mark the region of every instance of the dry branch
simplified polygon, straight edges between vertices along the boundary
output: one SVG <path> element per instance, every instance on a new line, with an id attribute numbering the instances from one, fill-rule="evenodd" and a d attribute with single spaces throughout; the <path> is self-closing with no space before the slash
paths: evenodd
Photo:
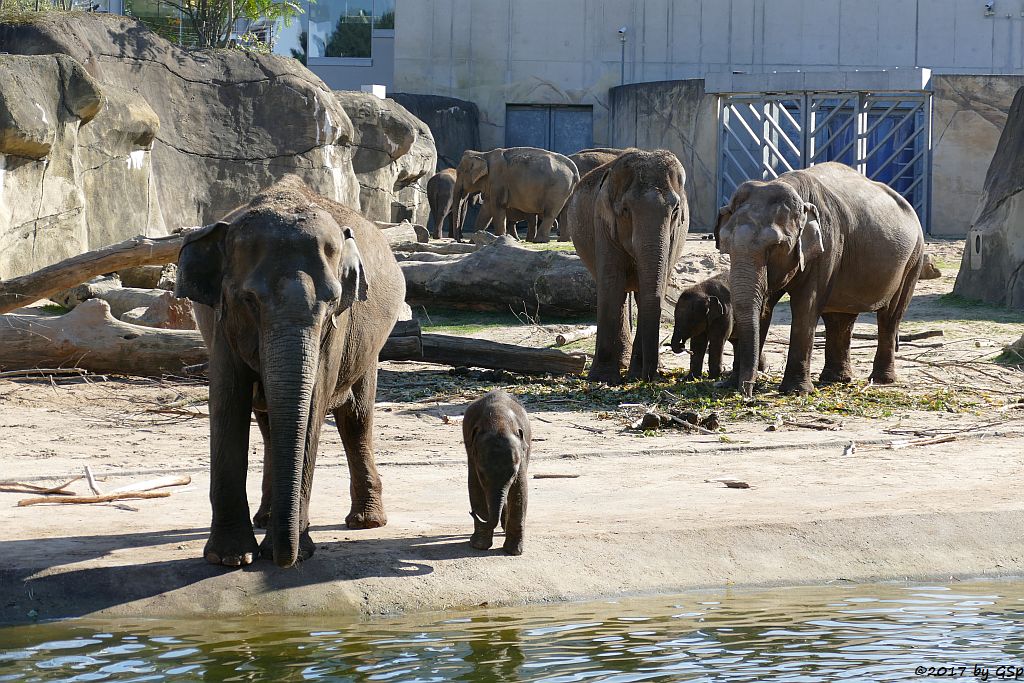
<path id="1" fill-rule="evenodd" d="M 102 249 L 88 252 L 62 261 L 29 274 L 0 282 L 0 313 L 5 313 L 56 293 L 76 286 L 97 276 L 135 266 L 176 262 L 185 235 L 196 228 L 185 228 L 179 233 L 164 237 L 147 237 L 141 235 Z"/>
<path id="2" fill-rule="evenodd" d="M 187 485 L 191 483 L 191 477 L 186 475 L 182 476 L 168 475 L 165 476 L 116 488 L 110 491 L 111 494 L 115 494 L 141 492 L 145 492 L 167 487 Z"/>
<path id="3" fill-rule="evenodd" d="M 555 346 L 558 347 L 577 341 L 591 337 L 596 335 L 597 328 L 596 324 L 585 328 L 556 335 Z"/>
<path id="4" fill-rule="evenodd" d="M 31 498 L 18 501 L 17 506 L 21 507 L 26 506 L 44 504 L 85 504 L 102 503 L 127 499 L 144 499 L 169 497 L 171 494 L 167 492 L 131 492 L 127 493 L 114 493 L 97 496 L 75 497 L 63 497 L 57 498 L 51 497 Z"/>
<path id="5" fill-rule="evenodd" d="M 0 492 L 19 493 L 30 493 L 48 495 L 75 496 L 74 492 L 65 488 L 83 477 L 75 477 L 59 485 L 52 487 L 44 487 L 20 482 L 10 481 L 0 482 Z"/>
<path id="6" fill-rule="evenodd" d="M 930 330 L 917 333 L 899 334 L 899 342 L 906 343 L 936 337 L 943 337 L 945 333 L 941 330 Z M 877 333 L 864 333 L 854 332 L 851 338 L 861 340 L 878 340 Z M 815 333 L 815 337 L 821 338 L 825 337 L 825 331 L 819 331 Z"/>
<path id="7" fill-rule="evenodd" d="M 570 354 L 554 349 L 534 349 L 484 340 L 436 334 L 422 334 L 422 360 L 426 362 L 457 366 L 468 366 L 492 369 L 508 370 L 525 374 L 581 374 L 586 367 L 586 356 L 582 354 Z"/>

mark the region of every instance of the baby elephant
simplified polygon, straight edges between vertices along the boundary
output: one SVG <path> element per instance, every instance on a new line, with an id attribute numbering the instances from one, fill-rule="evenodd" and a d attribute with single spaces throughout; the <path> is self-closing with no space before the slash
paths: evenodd
<path id="1" fill-rule="evenodd" d="M 736 338 L 733 332 L 733 317 L 728 270 L 682 291 L 676 304 L 674 329 L 671 341 L 671 348 L 674 353 L 683 353 L 685 341 L 690 340 L 690 377 L 699 377 L 702 373 L 705 354 L 708 353 L 708 376 L 713 379 L 720 377 L 722 370 L 722 358 L 724 345 L 727 340 L 735 345 Z M 759 360 L 759 369 L 764 370 L 766 365 L 763 353 Z"/>
<path id="2" fill-rule="evenodd" d="M 511 555 L 522 555 L 524 526 L 527 506 L 527 474 L 531 443 L 531 431 L 526 411 L 523 406 L 507 393 L 499 390 L 489 393 L 470 404 L 465 413 L 463 423 L 463 434 L 468 457 L 468 484 L 472 515 L 475 529 L 470 542 L 475 549 L 486 550 L 491 547 L 493 532 L 500 520 L 505 531 L 504 551 Z"/>

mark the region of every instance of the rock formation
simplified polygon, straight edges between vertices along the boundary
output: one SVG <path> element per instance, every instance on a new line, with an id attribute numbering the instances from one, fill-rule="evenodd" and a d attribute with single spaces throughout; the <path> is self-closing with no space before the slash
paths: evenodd
<path id="1" fill-rule="evenodd" d="M 434 140 L 429 127 L 392 99 L 381 99 L 371 94 L 353 91 L 336 91 L 336 95 L 354 125 L 352 165 L 359 183 L 360 203 L 363 214 L 371 220 L 390 222 L 410 221 L 415 224 L 426 225 L 429 214 L 425 187 L 427 179 L 434 173 L 437 162 Z"/>
<path id="2" fill-rule="evenodd" d="M 481 149 L 479 125 L 479 111 L 475 103 L 455 98 L 435 95 L 427 95 L 404 93 L 393 93 L 391 97 L 428 126 L 433 136 L 437 152 L 439 169 L 453 167 L 457 167 L 464 151 L 468 149 Z"/>
<path id="3" fill-rule="evenodd" d="M 1024 204 L 1024 92 L 1024 87 L 1016 93 L 985 180 L 984 189 L 968 234 L 960 268 L 953 292 L 963 297 L 1015 308 L 1024 308 Z"/>
<path id="4" fill-rule="evenodd" d="M 295 59 L 236 50 L 186 50 L 176 47 L 131 18 L 104 14 L 50 12 L 33 15 L 30 22 L 0 22 L 0 56 L 0 280 L 24 274 L 78 253 L 142 234 L 156 237 L 182 226 L 204 225 L 220 217 L 287 173 L 297 173 L 314 191 L 359 209 L 361 193 L 371 199 L 368 213 L 383 220 L 426 221 L 427 211 L 416 181 L 434 168 L 433 143 L 427 127 L 396 105 L 385 104 L 356 129 L 345 110 L 355 102 L 348 94 L 339 97 Z M 358 178 L 352 164 L 355 154 L 366 167 Z M 372 170 L 374 155 L 386 157 L 387 163 Z"/>

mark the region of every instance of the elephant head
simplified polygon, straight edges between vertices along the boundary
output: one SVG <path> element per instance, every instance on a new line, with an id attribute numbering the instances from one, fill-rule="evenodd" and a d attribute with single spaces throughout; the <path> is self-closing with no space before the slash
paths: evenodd
<path id="1" fill-rule="evenodd" d="M 773 294 L 783 291 L 788 283 L 824 252 L 824 247 L 818 206 L 804 200 L 791 184 L 781 181 L 748 181 L 737 188 L 728 205 L 721 209 L 715 232 L 720 251 L 731 256 L 730 280 L 736 336 L 736 378 L 740 389 L 748 396 L 752 394 L 760 352 L 762 318 Z"/>
<path id="2" fill-rule="evenodd" d="M 352 228 L 339 226 L 330 213 L 313 204 L 295 210 L 264 206 L 249 209 L 229 222 L 221 222 L 187 236 L 179 255 L 176 294 L 214 308 L 216 317 L 211 357 L 227 358 L 263 386 L 271 428 L 272 500 L 269 530 L 275 563 L 282 567 L 294 564 L 298 557 L 299 539 L 309 521 L 306 509 L 318 439 L 329 396 L 334 391 L 349 329 L 349 310 L 356 301 L 366 301 L 369 285 Z M 211 400 L 231 400 L 231 396 L 211 396 Z M 217 447 L 218 434 L 214 431 L 211 446 Z M 221 433 L 218 437 L 230 439 L 236 435 Z"/>
<path id="3" fill-rule="evenodd" d="M 710 324 L 722 317 L 726 314 L 725 306 L 718 297 L 695 291 L 684 291 L 681 295 L 675 306 L 673 334 L 671 340 L 671 347 L 673 352 L 677 354 L 684 352 L 686 341 L 706 332 Z"/>
<path id="4" fill-rule="evenodd" d="M 454 217 L 453 224 L 453 232 L 461 238 L 462 229 L 466 216 L 469 200 L 475 196 L 485 192 L 488 188 L 487 182 L 489 169 L 488 159 L 485 153 L 473 150 L 467 150 L 463 155 L 457 168 L 457 174 L 452 204 Z"/>
<path id="5" fill-rule="evenodd" d="M 484 489 L 487 502 L 487 519 L 477 519 L 492 532 L 500 522 L 505 527 L 506 508 L 509 491 L 517 476 L 527 452 L 526 438 L 523 429 L 516 430 L 477 428 L 472 431 L 469 445 L 475 454 L 474 464 L 476 474 Z"/>
<path id="6" fill-rule="evenodd" d="M 675 155 L 665 150 L 654 151 L 628 150 L 611 163 L 599 188 L 595 202 L 595 233 L 599 242 L 606 242 L 617 254 L 626 271 L 621 274 L 626 280 L 626 288 L 636 290 L 638 315 L 637 334 L 640 350 L 634 349 L 629 376 L 646 380 L 654 379 L 657 374 L 661 308 L 670 274 L 682 251 L 688 226 L 688 208 L 685 190 L 685 171 Z"/>

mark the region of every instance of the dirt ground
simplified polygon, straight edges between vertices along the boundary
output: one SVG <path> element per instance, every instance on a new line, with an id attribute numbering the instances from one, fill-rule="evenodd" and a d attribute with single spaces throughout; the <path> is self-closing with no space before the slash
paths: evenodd
<path id="1" fill-rule="evenodd" d="M 736 583 L 791 583 L 946 575 L 1017 574 L 1024 572 L 1024 467 L 1024 371 L 991 360 L 1024 332 L 1024 315 L 962 301 L 950 296 L 963 243 L 934 241 L 927 246 L 944 277 L 920 283 L 902 332 L 942 330 L 943 336 L 903 345 L 896 361 L 902 384 L 882 390 L 859 382 L 796 400 L 774 394 L 787 350 L 788 309 L 781 303 L 766 345 L 770 368 L 766 388 L 750 402 L 716 389 L 710 381 L 681 381 L 688 359 L 665 350 L 666 382 L 617 388 L 591 387 L 581 380 L 519 378 L 507 373 L 459 371 L 407 362 L 382 363 L 376 414 L 376 453 L 385 487 L 389 526 L 375 531 L 347 531 L 347 472 L 337 431 L 324 429 L 312 510 L 316 556 L 295 570 L 282 571 L 263 561 L 243 572 L 207 567 L 200 558 L 209 520 L 207 391 L 203 381 L 97 378 L 90 381 L 0 380 L 0 479 L 49 485 L 79 475 L 88 464 L 105 488 L 169 473 L 189 474 L 193 482 L 164 498 L 95 506 L 15 506 L 26 494 L 0 493 L 6 523 L 0 529 L 0 621 L 91 613 L 160 614 L 279 612 L 334 612 L 360 614 L 542 601 Z M 535 437 L 526 548 L 520 558 L 472 551 L 460 419 L 467 402 L 496 385 L 514 391 L 529 408 Z M 458 314 L 424 311 L 424 329 L 548 347 L 558 332 L 590 321 L 550 323 L 509 313 L 470 320 Z M 628 427 L 654 404 L 717 413 L 722 429 L 714 435 L 668 430 L 641 432 Z M 696 280 L 718 261 L 711 242 L 691 240 L 682 276 Z M 249 504 L 258 504 L 261 439 L 252 426 Z M 854 373 L 863 379 L 869 372 L 874 342 L 854 340 Z M 873 332 L 873 320 L 864 316 L 855 331 Z M 747 482 L 749 489 L 726 488 L 725 479 Z M 569 349 L 592 350 L 592 339 Z M 70 488 L 88 492 L 82 480 Z"/>

